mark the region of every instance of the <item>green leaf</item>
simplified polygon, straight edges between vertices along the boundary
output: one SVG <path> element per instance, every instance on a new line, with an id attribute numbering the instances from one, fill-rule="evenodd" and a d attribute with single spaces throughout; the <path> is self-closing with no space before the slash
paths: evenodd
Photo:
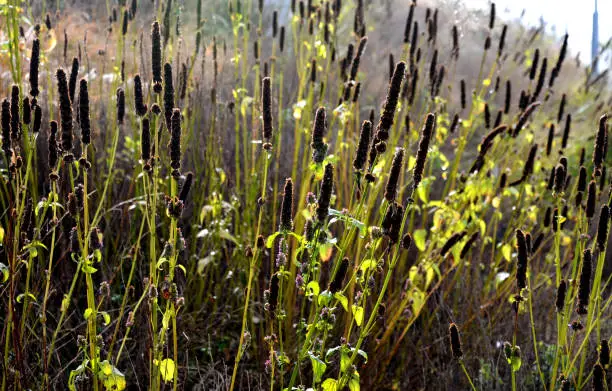
<path id="1" fill-rule="evenodd" d="M 349 381 L 348 385 L 350 391 L 360 391 L 360 377 L 358 372 L 354 372 L 354 373 L 350 380 Z"/>
<path id="2" fill-rule="evenodd" d="M 332 293 L 326 290 L 325 289 L 318 297 L 318 305 L 321 306 L 327 306 L 331 300 L 332 296 Z"/>
<path id="3" fill-rule="evenodd" d="M 347 349 L 343 349 L 341 353 L 340 366 L 340 370 L 342 373 L 346 373 L 350 366 L 350 357 Z"/>
<path id="4" fill-rule="evenodd" d="M 338 389 L 338 385 L 336 379 L 330 378 L 328 378 L 321 384 L 323 391 L 337 391 Z"/>
<path id="5" fill-rule="evenodd" d="M 309 296 L 318 296 L 320 291 L 320 289 L 319 285 L 317 281 L 312 281 L 308 283 L 306 289 L 306 295 Z"/>
<path id="6" fill-rule="evenodd" d="M 423 229 L 419 229 L 415 231 L 414 230 L 413 236 L 414 242 L 420 252 L 425 250 L 425 244 L 427 232 Z"/>
<path id="7" fill-rule="evenodd" d="M 232 242 L 237 245 L 239 245 L 239 243 L 236 237 L 229 233 L 229 231 L 225 230 L 220 230 L 219 233 L 219 237 L 223 239 L 228 240 Z"/>
<path id="8" fill-rule="evenodd" d="M 377 261 L 373 259 L 367 259 L 363 261 L 360 266 L 360 270 L 365 273 L 367 271 L 371 269 L 376 269 L 377 265 Z"/>
<path id="9" fill-rule="evenodd" d="M 363 307 L 354 305 L 352 307 L 352 312 L 356 322 L 357 326 L 361 326 L 363 322 L 364 315 L 364 311 Z"/>
<path id="10" fill-rule="evenodd" d="M 503 257 L 509 262 L 511 261 L 511 256 L 512 248 L 510 244 L 504 244 L 501 249 Z"/>
<path id="11" fill-rule="evenodd" d="M 162 379 L 166 382 L 170 382 L 173 380 L 176 366 L 173 360 L 169 358 L 167 358 L 162 360 L 159 364 L 159 368 Z"/>
<path id="12" fill-rule="evenodd" d="M 327 366 L 322 360 L 315 356 L 312 352 L 308 352 L 309 358 L 310 358 L 313 369 L 313 371 L 314 383 L 318 383 L 321 379 L 325 371 Z"/>
<path id="13" fill-rule="evenodd" d="M 35 302 L 37 301 L 35 296 L 31 293 L 22 293 L 17 296 L 16 300 L 18 303 L 22 303 L 23 299 L 26 297 L 30 298 L 31 300 Z"/>
<path id="14" fill-rule="evenodd" d="M 102 381 L 104 386 L 106 390 L 120 391 L 125 390 L 126 384 L 125 375 L 122 373 L 115 367 L 106 360 L 99 363 L 98 378 Z"/>
<path id="15" fill-rule="evenodd" d="M 93 310 L 91 308 L 87 308 L 84 313 L 84 316 L 85 320 L 88 320 L 91 316 L 93 314 Z"/>
<path id="16" fill-rule="evenodd" d="M 348 312 L 348 299 L 342 293 L 338 292 L 334 294 L 334 297 L 340 302 L 344 309 L 344 310 Z"/>
<path id="17" fill-rule="evenodd" d="M 274 241 L 279 234 L 280 236 L 280 232 L 275 232 L 275 233 L 269 236 L 266 241 L 266 247 L 268 248 L 272 248 Z"/>
<path id="18" fill-rule="evenodd" d="M 85 264 L 82 269 L 83 271 L 84 272 L 88 274 L 92 274 L 98 271 L 97 270 L 97 269 L 92 266 L 88 264 Z"/>
<path id="19" fill-rule="evenodd" d="M 9 271 L 8 267 L 4 264 L 2 263 L 0 263 L 0 271 L 2 274 L 2 283 L 6 282 L 8 279 L 9 275 Z"/>
<path id="20" fill-rule="evenodd" d="M 106 312 L 103 311 L 99 313 L 102 315 L 104 323 L 105 326 L 109 324 L 111 320 L 111 319 L 110 315 Z"/>
<path id="21" fill-rule="evenodd" d="M 3 243 L 4 238 L 5 234 L 5 230 L 0 225 L 0 245 L 4 244 Z"/>

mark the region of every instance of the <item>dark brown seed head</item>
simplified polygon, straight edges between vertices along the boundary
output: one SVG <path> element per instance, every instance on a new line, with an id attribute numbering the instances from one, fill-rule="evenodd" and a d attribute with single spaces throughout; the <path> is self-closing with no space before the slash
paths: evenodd
<path id="1" fill-rule="evenodd" d="M 534 102 L 529 105 L 524 111 L 519 118 L 516 125 L 515 126 L 513 134 L 514 137 L 517 137 L 520 132 L 523 128 L 531 115 L 535 110 L 541 104 L 538 100 L 538 102 Z"/>
<path id="2" fill-rule="evenodd" d="M 33 107 L 34 114 L 32 130 L 34 133 L 38 133 L 40 131 L 42 120 L 42 110 L 40 106 L 36 104 Z"/>
<path id="3" fill-rule="evenodd" d="M 517 284 L 518 289 L 521 290 L 527 286 L 527 272 L 528 254 L 528 250 L 526 238 L 524 232 L 520 230 L 516 230 L 517 248 L 517 272 L 516 276 Z"/>
<path id="4" fill-rule="evenodd" d="M 30 72 L 29 76 L 30 88 L 30 95 L 36 98 L 40 92 L 39 89 L 38 80 L 40 57 L 40 42 L 38 38 L 33 40 L 30 62 Z"/>
<path id="5" fill-rule="evenodd" d="M 559 109 L 557 118 L 557 122 L 560 123 L 562 120 L 563 119 L 566 102 L 566 95 L 565 92 L 562 96 L 559 106 Z"/>
<path id="6" fill-rule="evenodd" d="M 511 81 L 507 79 L 506 84 L 506 89 L 504 107 L 504 114 L 508 114 L 510 109 L 511 103 Z"/>
<path id="7" fill-rule="evenodd" d="M 29 97 L 25 97 L 23 100 L 22 106 L 23 118 L 23 123 L 27 125 L 30 125 L 31 121 L 31 106 L 30 102 Z"/>
<path id="8" fill-rule="evenodd" d="M 451 323 L 449 327 L 449 334 L 451 349 L 454 358 L 461 359 L 463 355 L 459 333 L 458 329 L 455 323 Z"/>
<path id="9" fill-rule="evenodd" d="M 504 49 L 506 36 L 507 32 L 507 25 L 504 25 L 502 29 L 502 33 L 501 33 L 499 45 L 498 50 L 498 58 L 501 58 Z"/>
<path id="10" fill-rule="evenodd" d="M 586 191 L 587 187 L 587 172 L 586 167 L 582 166 L 581 165 L 579 172 L 579 176 L 577 188 L 577 191 L 582 192 Z"/>
<path id="11" fill-rule="evenodd" d="M 567 285 L 566 281 L 562 279 L 559 284 L 558 289 L 557 287 L 556 301 L 555 303 L 557 312 L 562 313 L 564 308 L 566 295 L 567 291 Z"/>
<path id="12" fill-rule="evenodd" d="M 281 26 L 280 30 L 279 41 L 279 49 L 282 54 L 284 50 L 285 34 L 285 26 Z"/>
<path id="13" fill-rule="evenodd" d="M 293 230 L 293 218 L 292 220 L 293 212 L 292 213 L 293 205 L 293 184 L 291 178 L 287 178 L 285 183 L 284 192 L 281 209 L 280 224 L 280 231 L 285 232 L 289 232 Z"/>
<path id="14" fill-rule="evenodd" d="M 161 93 L 162 89 L 162 64 L 161 41 L 161 35 L 160 26 L 158 21 L 154 21 L 152 25 L 151 37 L 152 45 L 152 70 L 154 86 L 154 93 Z"/>
<path id="15" fill-rule="evenodd" d="M 403 148 L 399 148 L 396 152 L 393 159 L 391 168 L 386 186 L 384 195 L 385 199 L 389 202 L 393 202 L 396 196 L 398 183 L 403 161 L 404 152 Z"/>
<path id="16" fill-rule="evenodd" d="M 123 124 L 125 115 L 125 93 L 123 89 L 122 88 L 118 88 L 116 92 L 117 98 L 117 120 L 119 124 Z"/>
<path id="17" fill-rule="evenodd" d="M 367 158 L 368 150 L 370 143 L 372 128 L 372 123 L 367 120 L 363 122 L 355 158 L 353 162 L 353 166 L 355 170 L 362 170 L 367 162 Z"/>
<path id="18" fill-rule="evenodd" d="M 589 299 L 591 288 L 592 260 L 592 256 L 591 251 L 588 249 L 583 252 L 583 256 L 582 267 L 579 281 L 578 296 L 578 300 L 577 313 L 580 315 L 585 315 L 588 311 Z"/>
<path id="19" fill-rule="evenodd" d="M 554 137 L 555 130 L 555 126 L 554 123 L 551 123 L 549 127 L 548 137 L 547 141 L 546 152 L 547 157 L 548 155 L 549 157 L 552 151 L 552 145 Z"/>
<path id="20" fill-rule="evenodd" d="M 416 160 L 413 177 L 414 183 L 413 188 L 416 189 L 421 182 L 430 142 L 432 136 L 436 125 L 436 115 L 430 112 L 427 116 L 423 129 L 422 134 L 417 153 Z"/>
<path id="21" fill-rule="evenodd" d="M 445 243 L 442 248 L 440 252 L 441 256 L 443 257 L 460 241 L 464 238 L 467 233 L 465 231 L 457 233 L 456 233 L 452 235 L 451 236 Z"/>
<path id="22" fill-rule="evenodd" d="M 601 364 L 597 363 L 593 368 L 593 379 L 592 381 L 593 391 L 604 391 L 605 387 L 604 385 L 606 381 L 605 378 L 605 371 Z"/>
<path id="23" fill-rule="evenodd" d="M 147 106 L 144 102 L 144 99 L 141 78 L 139 74 L 134 76 L 134 88 L 135 110 L 137 115 L 141 117 L 147 113 Z"/>
<path id="24" fill-rule="evenodd" d="M 558 164 L 555 169 L 554 184 L 554 192 L 558 194 L 563 192 L 565 183 L 566 172 L 565 168 L 562 164 Z"/>
<path id="25" fill-rule="evenodd" d="M 1 118 L 2 138 L 2 148 L 5 154 L 9 155 L 11 148 L 11 117 L 10 104 L 9 100 L 5 99 L 2 102 Z"/>
<path id="26" fill-rule="evenodd" d="M 368 38 L 364 36 L 361 39 L 358 46 L 357 53 L 355 57 L 352 62 L 350 76 L 350 80 L 353 81 L 355 80 L 358 72 L 361 59 L 362 56 L 365 50 L 367 44 Z"/>
<path id="27" fill-rule="evenodd" d="M 600 344 L 599 353 L 599 363 L 604 367 L 605 367 L 609 364 L 610 360 L 610 347 L 608 341 L 609 340 L 602 339 Z"/>
<path id="28" fill-rule="evenodd" d="M 63 69 L 59 68 L 56 74 L 58 87 L 60 106 L 60 120 L 62 147 L 63 152 L 67 154 L 71 154 L 72 150 L 73 129 L 71 100 L 70 100 L 66 74 Z"/>
<path id="29" fill-rule="evenodd" d="M 401 243 L 402 249 L 407 250 L 411 247 L 412 242 L 412 238 L 410 234 L 408 233 L 406 233 L 402 238 Z"/>
<path id="30" fill-rule="evenodd" d="M 268 306 L 269 310 L 273 313 L 276 309 L 278 303 L 279 283 L 279 278 L 277 274 L 274 274 L 271 279 L 270 284 L 268 302 Z"/>
<path id="31" fill-rule="evenodd" d="M 313 149 L 312 157 L 314 162 L 319 164 L 324 161 L 328 146 L 323 140 L 324 135 L 326 132 L 327 123 L 326 122 L 326 112 L 324 107 L 319 107 L 316 112 L 314 124 L 312 134 L 311 146 Z"/>
<path id="32" fill-rule="evenodd" d="M 341 262 L 334 277 L 329 286 L 329 291 L 333 293 L 339 292 L 343 289 L 344 281 L 348 271 L 349 265 L 349 259 L 345 257 Z"/>
<path id="33" fill-rule="evenodd" d="M 127 9 L 125 9 L 123 14 L 122 27 L 122 35 L 124 36 L 127 34 L 128 28 L 129 14 Z"/>
<path id="34" fill-rule="evenodd" d="M 464 79 L 463 78 L 460 82 L 460 96 L 461 108 L 465 110 L 467 102 L 466 97 L 466 84 Z"/>
<path id="35" fill-rule="evenodd" d="M 489 29 L 492 30 L 493 30 L 495 22 L 496 16 L 496 10 L 495 3 L 491 3 L 489 21 Z"/>
<path id="36" fill-rule="evenodd" d="M 11 91 L 11 100 L 10 104 L 11 118 L 10 124 L 11 132 L 11 138 L 16 141 L 20 139 L 21 135 L 20 105 L 20 91 L 19 86 L 13 84 Z"/>
<path id="37" fill-rule="evenodd" d="M 529 79 L 533 81 L 535 78 L 539 61 L 539 57 L 540 53 L 539 49 L 536 48 L 536 49 L 533 56 L 531 67 L 529 73 Z"/>
<path id="38" fill-rule="evenodd" d="M 409 7 L 409 11 L 405 27 L 404 36 L 404 41 L 403 39 L 404 44 L 408 44 L 410 41 L 410 30 L 412 26 L 414 14 L 415 5 L 417 5 L 413 2 L 412 1 Z"/>
<path id="39" fill-rule="evenodd" d="M 548 62 L 547 58 L 543 58 L 539 75 L 538 79 L 534 93 L 531 97 L 531 102 L 535 102 L 540 94 L 543 88 L 546 74 L 547 70 L 547 62 Z"/>
<path id="40" fill-rule="evenodd" d="M 91 128 L 89 106 L 88 84 L 86 79 L 81 79 L 79 87 L 79 115 L 81 130 L 81 140 L 83 144 L 91 144 Z"/>
<path id="41" fill-rule="evenodd" d="M 596 135 L 593 156 L 593 163 L 596 169 L 600 169 L 602 165 L 605 152 L 604 147 L 607 135 L 607 114 L 605 114 L 600 117 L 598 131 Z"/>
<path id="42" fill-rule="evenodd" d="M 594 216 L 596 204 L 597 192 L 597 188 L 596 183 L 593 179 L 589 184 L 588 189 L 587 202 L 586 206 L 586 210 L 585 210 L 587 218 L 591 218 Z"/>
<path id="43" fill-rule="evenodd" d="M 610 217 L 610 210 L 608 205 L 603 205 L 601 208 L 599 219 L 597 237 L 597 244 L 600 251 L 604 253 L 608 240 L 608 232 Z"/>
<path id="44" fill-rule="evenodd" d="M 164 104 L 164 110 L 167 128 L 170 130 L 172 117 L 173 113 L 174 103 L 174 97 L 173 76 L 172 67 L 170 63 L 164 63 L 164 80 L 163 78 L 164 86 L 164 94 L 163 98 Z"/>
<path id="45" fill-rule="evenodd" d="M 71 71 L 69 81 L 69 92 L 70 102 L 74 102 L 74 99 L 75 95 L 79 69 L 79 61 L 77 57 L 74 57 L 72 63 Z"/>
<path id="46" fill-rule="evenodd" d="M 333 165 L 328 163 L 325 167 L 324 171 L 324 175 L 322 181 L 316 210 L 317 218 L 320 223 L 324 223 L 328 216 L 332 193 L 333 187 L 333 172 L 334 168 Z"/>
<path id="47" fill-rule="evenodd" d="M 170 149 L 171 167 L 176 170 L 180 169 L 181 157 L 181 113 L 179 109 L 175 109 L 172 111 L 171 122 L 171 132 Z"/>
<path id="48" fill-rule="evenodd" d="M 268 77 L 264 77 L 262 85 L 262 108 L 263 130 L 263 139 L 269 142 L 271 140 L 273 131 L 272 118 L 272 104 L 271 83 L 271 79 Z"/>
<path id="49" fill-rule="evenodd" d="M 463 259 L 466 257 L 472 246 L 478 238 L 479 234 L 479 232 L 474 232 L 468 239 L 462 248 L 460 254 L 460 258 Z"/>
<path id="50" fill-rule="evenodd" d="M 552 211 L 551 207 L 548 207 L 546 210 L 543 222 L 544 226 L 545 227 L 551 226 L 550 225 L 551 221 L 551 217 Z"/>

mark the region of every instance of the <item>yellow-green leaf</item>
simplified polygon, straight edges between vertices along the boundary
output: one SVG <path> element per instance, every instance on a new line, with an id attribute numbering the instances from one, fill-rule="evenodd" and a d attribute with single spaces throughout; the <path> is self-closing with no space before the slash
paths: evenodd
<path id="1" fill-rule="evenodd" d="M 162 378 L 165 382 L 169 382 L 173 380 L 176 367 L 174 362 L 173 359 L 167 358 L 162 360 L 159 364 L 160 373 L 162 377 Z"/>
<path id="2" fill-rule="evenodd" d="M 357 326 L 361 326 L 363 322 L 364 315 L 364 311 L 363 307 L 354 305 L 352 307 L 352 312 L 356 322 Z"/>
<path id="3" fill-rule="evenodd" d="M 323 382 L 321 386 L 323 390 L 324 391 L 337 391 L 338 389 L 338 385 L 336 379 L 328 378 Z"/>

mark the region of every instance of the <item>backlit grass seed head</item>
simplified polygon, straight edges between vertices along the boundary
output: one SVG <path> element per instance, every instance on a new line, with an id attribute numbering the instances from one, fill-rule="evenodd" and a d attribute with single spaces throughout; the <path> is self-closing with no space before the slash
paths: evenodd
<path id="1" fill-rule="evenodd" d="M 312 134 L 311 146 L 313 150 L 312 157 L 314 162 L 319 164 L 324 161 L 328 146 L 323 140 L 324 135 L 326 132 L 327 125 L 326 120 L 326 113 L 325 108 L 319 107 L 316 112 L 314 124 Z"/>
<path id="2" fill-rule="evenodd" d="M 415 68 L 413 72 L 412 73 L 412 77 L 410 83 L 410 91 L 409 95 L 408 100 L 409 105 L 413 105 L 416 95 L 419 76 L 418 69 Z"/>
<path id="3" fill-rule="evenodd" d="M 554 208 L 554 210 L 552 212 L 552 218 L 551 220 L 553 232 L 558 232 L 562 226 L 560 223 L 560 219 L 559 210 L 558 208 Z"/>
<path id="4" fill-rule="evenodd" d="M 608 239 L 608 232 L 610 217 L 610 210 L 608 205 L 603 205 L 601 208 L 599 219 L 597 235 L 597 241 L 598 249 L 602 252 L 604 252 Z"/>
<path id="5" fill-rule="evenodd" d="M 281 212 L 280 221 L 280 231 L 289 232 L 293 231 L 293 183 L 290 177 L 285 182 L 283 199 L 282 200 Z"/>
<path id="6" fill-rule="evenodd" d="M 67 154 L 66 157 L 68 157 L 67 162 L 71 161 L 73 132 L 72 113 L 71 101 L 69 95 L 66 72 L 60 68 L 56 71 L 56 75 L 58 86 L 60 113 L 61 143 L 63 153 Z"/>
<path id="7" fill-rule="evenodd" d="M 42 119 L 42 110 L 40 106 L 36 104 L 36 105 L 33 106 L 34 116 L 33 114 L 33 119 L 32 130 L 35 134 L 39 132 L 41 127 Z"/>
<path id="8" fill-rule="evenodd" d="M 558 288 L 557 289 L 555 305 L 556 306 L 556 310 L 558 313 L 562 313 L 564 308 L 566 295 L 567 293 L 567 285 L 566 281 L 562 279 L 559 284 Z"/>
<path id="9" fill-rule="evenodd" d="M 30 60 L 29 80 L 30 86 L 30 94 L 35 98 L 39 95 L 40 91 L 39 90 L 38 77 L 39 73 L 40 55 L 40 42 L 38 38 L 33 41 Z"/>
<path id="10" fill-rule="evenodd" d="M 463 356 L 459 332 L 457 327 L 455 323 L 451 323 L 449 327 L 449 335 L 451 351 L 453 355 L 453 357 L 460 360 Z"/>
<path id="11" fill-rule="evenodd" d="M 404 154 L 403 148 L 399 148 L 396 152 L 393 159 L 389 176 L 385 189 L 384 197 L 387 201 L 392 202 L 395 200 L 399 178 L 401 172 Z"/>
<path id="12" fill-rule="evenodd" d="M 353 162 L 353 168 L 356 170 L 363 170 L 367 161 L 368 153 L 368 148 L 369 148 L 372 130 L 372 123 L 366 120 L 362 124 L 360 136 L 357 149 L 355 158 Z"/>
<path id="13" fill-rule="evenodd" d="M 281 26 L 280 30 L 279 39 L 279 47 L 280 53 L 283 53 L 284 49 L 285 37 L 285 26 Z"/>
<path id="14" fill-rule="evenodd" d="M 433 83 L 434 79 L 435 80 L 437 64 L 438 55 L 438 51 L 437 48 L 434 52 L 430 63 L 429 74 L 430 83 L 434 84 Z"/>
<path id="15" fill-rule="evenodd" d="M 422 132 L 421 138 L 419 143 L 414 170 L 413 178 L 414 182 L 414 189 L 416 189 L 421 182 L 429 147 L 429 144 L 435 128 L 436 124 L 436 115 L 430 112 L 427 116 Z"/>
<path id="16" fill-rule="evenodd" d="M 548 61 L 547 58 L 543 58 L 538 79 L 535 90 L 532 96 L 531 97 L 531 101 L 532 103 L 536 101 L 536 100 L 540 94 L 543 88 L 547 70 L 547 65 Z"/>
<path id="17" fill-rule="evenodd" d="M 271 83 L 271 79 L 268 77 L 264 77 L 262 85 L 262 108 L 263 130 L 263 136 L 264 140 L 269 141 L 271 140 L 273 132 L 272 117 L 272 104 Z"/>
<path id="18" fill-rule="evenodd" d="M 180 169 L 181 153 L 181 113 L 179 109 L 175 109 L 172 111 L 171 122 L 171 132 L 170 149 L 171 167 L 176 170 Z"/>
<path id="19" fill-rule="evenodd" d="M 416 4 L 412 1 L 409 7 L 409 12 L 408 14 L 404 32 L 404 36 L 403 41 L 404 44 L 408 44 L 410 41 L 410 34 L 414 16 L 414 11 Z"/>
<path id="20" fill-rule="evenodd" d="M 10 103 L 8 99 L 3 99 L 1 106 L 1 118 L 2 140 L 2 148 L 5 154 L 9 155 L 11 148 L 11 118 Z"/>
<path id="21" fill-rule="evenodd" d="M 588 313 L 589 298 L 591 291 L 592 258 L 591 251 L 588 249 L 583 252 L 582 267 L 580 276 L 579 280 L 577 313 L 580 315 L 584 315 Z"/>
<path id="22" fill-rule="evenodd" d="M 606 142 L 607 132 L 607 114 L 605 114 L 600 117 L 598 130 L 595 141 L 593 156 L 593 163 L 596 169 L 601 168 L 603 162 L 605 151 L 604 146 Z"/>
<path id="23" fill-rule="evenodd" d="M 161 35 L 160 26 L 158 21 L 154 21 L 152 25 L 151 37 L 152 45 L 152 70 L 154 86 L 154 92 L 158 94 L 162 92 L 162 63 L 161 40 Z"/>
<path id="24" fill-rule="evenodd" d="M 484 46 L 484 50 L 485 52 L 489 50 L 491 46 L 491 37 L 489 36 L 488 35 L 485 39 Z"/>
<path id="25" fill-rule="evenodd" d="M 585 213 L 586 213 L 587 218 L 591 218 L 594 216 L 596 203 L 597 193 L 597 188 L 596 184 L 594 180 L 593 180 L 589 182 L 588 190 L 587 201 Z"/>
<path id="26" fill-rule="evenodd" d="M 467 233 L 464 231 L 462 232 L 453 234 L 445 243 L 442 248 L 440 252 L 441 256 L 443 257 L 460 241 L 465 237 Z"/>
<path id="27" fill-rule="evenodd" d="M 362 83 L 358 82 L 355 87 L 355 89 L 353 95 L 353 102 L 356 103 L 358 102 L 361 90 L 361 84 Z"/>
<path id="28" fill-rule="evenodd" d="M 413 25 L 412 32 L 410 47 L 410 57 L 411 64 L 414 60 L 414 58 L 417 50 L 417 46 L 419 33 L 419 25 L 417 21 L 415 21 Z"/>
<path id="29" fill-rule="evenodd" d="M 124 37 L 127 33 L 128 29 L 128 24 L 129 18 L 128 9 L 124 10 L 122 22 L 122 34 Z"/>
<path id="30" fill-rule="evenodd" d="M 499 109 L 496 115 L 496 117 L 493 126 L 495 128 L 496 128 L 501 125 L 501 123 L 503 116 L 503 110 Z"/>
<path id="31" fill-rule="evenodd" d="M 91 144 L 91 128 L 89 107 L 89 103 L 88 84 L 86 80 L 81 78 L 79 88 L 79 115 L 81 130 L 81 139 L 83 144 Z"/>
<path id="32" fill-rule="evenodd" d="M 70 102 L 74 102 L 74 99 L 76 91 L 77 83 L 79 68 L 79 61 L 77 57 L 73 57 L 69 81 L 69 92 Z"/>
<path id="33" fill-rule="evenodd" d="M 507 173 L 503 172 L 500 178 L 500 182 L 499 186 L 501 190 L 502 189 L 506 187 L 507 181 Z"/>
<path id="34" fill-rule="evenodd" d="M 548 227 L 551 223 L 552 209 L 551 207 L 548 207 L 545 212 L 544 220 L 543 221 L 544 227 Z"/>
<path id="35" fill-rule="evenodd" d="M 513 137 L 517 137 L 520 132 L 526 124 L 530 116 L 541 103 L 538 101 L 539 102 L 534 102 L 527 106 L 519 118 L 516 125 L 515 126 L 513 134 Z"/>
<path id="36" fill-rule="evenodd" d="M 348 271 L 349 265 L 349 259 L 345 257 L 342 260 L 340 264 L 334 277 L 329 286 L 329 291 L 333 293 L 339 292 L 343 289 L 344 281 Z"/>
<path id="37" fill-rule="evenodd" d="M 141 125 L 142 126 L 141 133 L 141 159 L 147 164 L 151 157 L 151 140 L 150 127 L 150 123 L 148 118 L 143 118 Z"/>
<path id="38" fill-rule="evenodd" d="M 134 76 L 134 90 L 135 110 L 137 115 L 141 117 L 147 113 L 147 106 L 144 102 L 144 99 L 141 78 L 139 74 Z"/>
<path id="39" fill-rule="evenodd" d="M 185 179 L 182 186 L 178 197 L 180 201 L 184 203 L 186 202 L 189 192 L 192 186 L 194 174 L 191 172 L 189 172 L 185 174 Z"/>
<path id="40" fill-rule="evenodd" d="M 524 289 L 527 285 L 527 274 L 528 252 L 528 248 L 526 239 L 525 235 L 523 231 L 516 229 L 517 249 L 517 270 L 516 274 L 517 286 L 519 290 Z"/>
<path id="41" fill-rule="evenodd" d="M 19 94 L 20 96 L 20 91 L 19 86 L 13 84 L 11 91 L 11 100 L 10 104 L 11 118 L 10 124 L 11 132 L 11 138 L 16 141 L 20 139 L 21 135 L 21 131 L 20 108 L 21 104 Z"/>
<path id="42" fill-rule="evenodd" d="M 511 104 L 512 88 L 511 81 L 507 79 L 506 84 L 505 96 L 504 105 L 504 114 L 508 114 L 510 109 Z"/>
<path id="43" fill-rule="evenodd" d="M 525 162 L 523 170 L 521 177 L 517 180 L 510 184 L 511 186 L 515 186 L 525 181 L 533 172 L 538 145 L 534 144 L 531 148 L 528 156 Z"/>
<path id="44" fill-rule="evenodd" d="M 316 211 L 317 218 L 320 223 L 324 223 L 328 216 L 332 193 L 333 187 L 333 172 L 334 168 L 332 164 L 327 164 L 324 170 L 324 174 L 321 185 Z"/>
<path id="45" fill-rule="evenodd" d="M 164 110 L 166 122 L 166 126 L 170 129 L 173 112 L 174 104 L 174 97 L 173 76 L 172 67 L 170 63 L 165 63 L 164 68 L 164 94 L 163 98 L 164 104 Z"/>
<path id="46" fill-rule="evenodd" d="M 491 115 L 488 103 L 485 103 L 484 108 L 484 117 L 485 127 L 488 129 L 492 128 L 491 127 Z"/>

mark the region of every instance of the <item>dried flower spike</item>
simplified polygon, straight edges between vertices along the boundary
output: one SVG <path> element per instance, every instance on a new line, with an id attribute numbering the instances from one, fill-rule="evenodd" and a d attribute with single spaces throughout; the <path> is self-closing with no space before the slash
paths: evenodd
<path id="1" fill-rule="evenodd" d="M 170 149 L 171 167 L 176 170 L 180 169 L 181 153 L 181 113 L 179 109 L 175 109 L 172 111 L 171 122 L 171 132 Z"/>
<path id="2" fill-rule="evenodd" d="M 30 71 L 29 75 L 30 89 L 30 94 L 35 98 L 39 95 L 40 91 L 39 92 L 38 77 L 39 73 L 40 53 L 40 42 L 38 38 L 33 40 L 30 62 Z"/>
<path id="3" fill-rule="evenodd" d="M 367 162 L 367 157 L 371 136 L 372 126 L 372 122 L 365 120 L 362 125 L 361 131 L 355 158 L 353 162 L 353 166 L 355 170 L 362 170 Z"/>
<path id="4" fill-rule="evenodd" d="M 144 102 L 144 99 L 141 78 L 139 74 L 134 76 L 134 90 L 135 110 L 137 115 L 141 117 L 147 113 L 147 106 Z"/>
<path id="5" fill-rule="evenodd" d="M 588 249 L 583 252 L 583 257 L 581 273 L 579 278 L 578 299 L 577 313 L 580 315 L 585 315 L 588 311 L 590 291 L 591 291 L 592 258 L 591 250 Z"/>
<path id="6" fill-rule="evenodd" d="M 328 146 L 323 140 L 323 137 L 326 131 L 327 124 L 326 123 L 326 113 L 325 108 L 321 107 L 316 110 L 314 125 L 312 133 L 312 137 L 311 146 L 313 149 L 312 157 L 314 162 L 319 164 L 324 161 Z"/>
<path id="7" fill-rule="evenodd" d="M 517 272 L 516 276 L 518 289 L 521 290 L 527 286 L 527 272 L 528 254 L 528 250 L 526 238 L 524 232 L 520 230 L 516 230 L 517 247 L 518 251 L 517 256 Z"/>
<path id="8" fill-rule="evenodd" d="M 455 323 L 451 323 L 449 327 L 449 334 L 451 349 L 454 358 L 461 359 L 463 355 L 459 333 L 458 329 Z"/>
<path id="9" fill-rule="evenodd" d="M 399 148 L 396 152 L 393 159 L 391 168 L 386 186 L 384 195 L 385 199 L 389 202 L 393 202 L 396 196 L 398 183 L 403 161 L 404 152 L 403 148 Z"/>
<path id="10" fill-rule="evenodd" d="M 293 218 L 292 220 L 293 212 L 292 213 L 293 205 L 293 183 L 291 178 L 287 178 L 285 182 L 283 199 L 282 201 L 280 221 L 280 231 L 289 232 L 293 231 Z"/>
<path id="11" fill-rule="evenodd" d="M 154 21 L 152 25 L 151 39 L 152 41 L 152 68 L 154 87 L 154 93 L 162 93 L 162 64 L 161 41 L 161 37 L 160 26 L 158 21 Z"/>
<path id="12" fill-rule="evenodd" d="M 421 182 L 430 142 L 432 136 L 436 125 L 436 115 L 430 112 L 427 116 L 423 129 L 421 139 L 419 143 L 419 147 L 417 152 L 416 161 L 414 169 L 414 184 L 413 188 L 416 189 Z"/>
<path id="13" fill-rule="evenodd" d="M 81 130 L 81 139 L 83 144 L 91 144 L 91 129 L 90 116 L 89 105 L 88 84 L 86 79 L 81 79 L 79 87 L 79 115 Z"/>
<path id="14" fill-rule="evenodd" d="M 271 80 L 268 76 L 263 79 L 262 98 L 262 106 L 263 128 L 263 136 L 264 140 L 269 141 L 271 140 L 273 131 L 272 118 L 272 108 L 271 85 Z"/>
<path id="15" fill-rule="evenodd" d="M 324 171 L 324 175 L 322 181 L 316 210 L 317 218 L 320 223 L 323 223 L 326 219 L 328 215 L 331 198 L 333 187 L 333 170 L 334 168 L 332 164 L 326 164 Z"/>

